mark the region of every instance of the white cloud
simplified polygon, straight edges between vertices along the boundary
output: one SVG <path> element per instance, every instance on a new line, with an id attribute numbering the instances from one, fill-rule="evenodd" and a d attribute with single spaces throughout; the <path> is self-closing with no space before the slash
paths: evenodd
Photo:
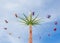
<path id="1" fill-rule="evenodd" d="M 13 37 L 8 35 L 8 37 L 11 43 L 19 43 L 19 40 Z"/>
<path id="2" fill-rule="evenodd" d="M 20 6 L 18 5 L 20 4 L 14 3 L 6 3 L 4 6 L 4 8 L 10 10 L 10 9 L 14 9 Z"/>
<path id="3" fill-rule="evenodd" d="M 26 9 L 26 8 L 36 8 L 36 7 L 40 7 L 43 4 L 43 1 L 42 0 L 17 0 L 16 2 L 15 1 L 14 2 L 13 1 L 11 2 L 11 1 L 10 2 L 6 2 L 6 4 L 4 4 L 4 6 L 3 6 L 6 9 L 10 10 L 10 9 L 14 9 L 14 8 L 25 8 Z M 13 2 L 13 3 L 12 2 Z"/>

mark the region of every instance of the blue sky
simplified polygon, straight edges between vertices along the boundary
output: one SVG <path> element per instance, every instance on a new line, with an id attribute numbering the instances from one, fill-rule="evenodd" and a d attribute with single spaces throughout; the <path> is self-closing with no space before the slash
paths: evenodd
<path id="1" fill-rule="evenodd" d="M 30 12 L 34 11 L 36 16 L 38 14 L 39 14 L 39 18 L 45 18 L 43 20 L 46 22 L 42 23 L 40 24 L 42 25 L 34 26 L 33 27 L 33 43 L 60 43 L 60 0 L 0 0 L 0 43 L 28 43 L 28 38 L 29 32 L 28 34 L 29 30 L 29 27 L 25 25 L 22 25 L 17 19 L 17 17 L 16 19 L 14 15 L 16 12 L 19 16 L 23 17 L 23 15 L 21 14 L 26 13 L 24 14 L 29 15 L 29 11 Z M 48 16 L 46 15 L 51 15 L 51 18 L 50 19 L 46 18 Z M 56 21 L 59 23 L 56 25 L 54 25 L 55 20 Z M 8 23 L 7 24 L 3 21 L 6 20 L 8 20 Z M 56 27 L 58 29 L 55 31 L 52 30 Z M 7 27 L 7 30 L 4 30 L 5 27 Z M 12 35 L 9 35 L 9 33 L 12 33 Z M 20 36 L 20 39 L 17 38 Z M 47 35 L 50 34 L 50 36 Z M 42 37 L 41 38 L 41 39 L 38 38 Z"/>

